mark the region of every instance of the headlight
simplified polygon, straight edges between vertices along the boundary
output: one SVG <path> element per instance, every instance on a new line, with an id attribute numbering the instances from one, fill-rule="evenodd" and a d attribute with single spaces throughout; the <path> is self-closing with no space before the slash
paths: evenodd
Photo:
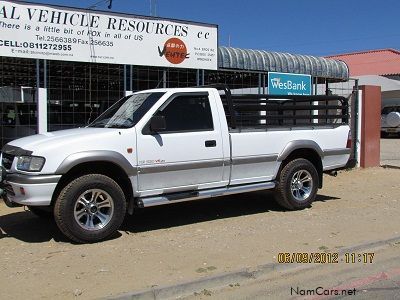
<path id="1" fill-rule="evenodd" d="M 16 165 L 17 170 L 23 171 L 34 172 L 38 172 L 42 169 L 45 162 L 45 158 L 41 157 L 33 156 L 19 156 L 17 159 L 17 167 Z"/>

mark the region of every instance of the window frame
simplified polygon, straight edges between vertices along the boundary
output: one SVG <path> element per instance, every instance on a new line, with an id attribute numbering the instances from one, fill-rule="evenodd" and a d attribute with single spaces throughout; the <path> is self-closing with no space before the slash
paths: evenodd
<path id="1" fill-rule="evenodd" d="M 209 92 L 205 91 L 200 92 L 181 92 L 175 93 L 165 100 L 157 109 L 151 116 L 145 125 L 142 130 L 142 135 L 151 135 L 168 134 L 181 133 L 210 132 L 215 131 L 213 110 L 211 104 Z M 212 126 L 210 129 L 203 129 L 187 130 L 167 131 L 169 130 L 162 131 L 155 133 L 150 130 L 150 126 L 151 118 L 159 113 L 161 109 L 166 107 L 176 98 L 182 96 L 203 96 L 207 97 L 208 104 L 210 109 Z"/>

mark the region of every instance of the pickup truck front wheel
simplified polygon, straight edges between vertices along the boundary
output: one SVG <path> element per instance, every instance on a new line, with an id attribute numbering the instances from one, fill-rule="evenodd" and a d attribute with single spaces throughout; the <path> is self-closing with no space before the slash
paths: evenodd
<path id="1" fill-rule="evenodd" d="M 314 165 L 310 161 L 300 158 L 291 161 L 285 165 L 280 173 L 278 184 L 275 197 L 277 202 L 283 207 L 292 210 L 303 209 L 310 206 L 315 199 L 319 183 L 318 182 L 318 174 Z"/>
<path id="2" fill-rule="evenodd" d="M 72 240 L 81 243 L 102 241 L 117 231 L 124 219 L 126 208 L 126 202 L 124 194 L 119 185 L 112 179 L 104 175 L 98 174 L 90 174 L 76 178 L 64 187 L 60 193 L 55 203 L 54 210 L 55 221 L 62 233 Z"/>

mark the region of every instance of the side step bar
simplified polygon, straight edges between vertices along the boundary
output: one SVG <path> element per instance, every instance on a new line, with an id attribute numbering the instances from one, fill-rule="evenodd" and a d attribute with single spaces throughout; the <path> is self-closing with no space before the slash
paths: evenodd
<path id="1" fill-rule="evenodd" d="M 264 182 L 262 183 L 250 184 L 224 187 L 206 190 L 193 191 L 187 192 L 168 194 L 157 196 L 142 197 L 137 199 L 137 207 L 148 207 L 181 202 L 209 198 L 241 193 L 250 192 L 259 190 L 272 189 L 276 186 L 274 182 Z"/>

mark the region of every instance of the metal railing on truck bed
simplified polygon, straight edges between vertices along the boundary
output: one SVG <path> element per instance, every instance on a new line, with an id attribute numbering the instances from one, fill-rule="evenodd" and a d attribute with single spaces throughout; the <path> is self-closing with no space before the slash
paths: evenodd
<path id="1" fill-rule="evenodd" d="M 211 85 L 210 87 L 216 88 L 222 92 L 221 97 L 224 107 L 229 129 L 256 128 L 285 127 L 341 125 L 349 123 L 349 110 L 348 99 L 340 96 L 308 95 L 304 96 L 296 95 L 280 95 L 254 94 L 234 95 L 226 85 Z"/>

